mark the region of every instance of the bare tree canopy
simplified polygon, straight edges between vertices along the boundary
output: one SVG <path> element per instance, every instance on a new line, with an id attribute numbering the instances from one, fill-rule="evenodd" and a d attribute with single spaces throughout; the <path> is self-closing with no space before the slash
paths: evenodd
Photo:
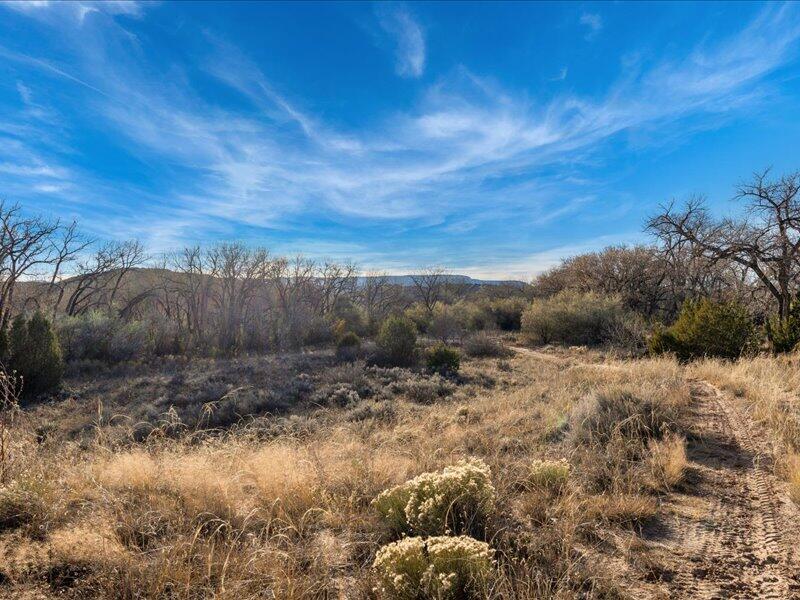
<path id="1" fill-rule="evenodd" d="M 776 305 L 780 319 L 786 318 L 792 297 L 796 293 L 800 268 L 800 201 L 797 194 L 800 189 L 800 172 L 794 172 L 772 180 L 768 170 L 753 175 L 752 181 L 739 185 L 735 199 L 745 204 L 742 218 L 725 218 L 717 220 L 711 216 L 702 197 L 693 197 L 679 208 L 672 204 L 648 221 L 647 226 L 661 241 L 668 252 L 684 249 L 713 263 L 720 261 L 731 261 L 743 267 L 746 277 L 754 277 L 767 291 Z"/>
<path id="2" fill-rule="evenodd" d="M 89 243 L 78 235 L 75 222 L 65 227 L 59 220 L 49 220 L 39 216 L 27 217 L 18 204 L 9 206 L 0 201 L 0 326 L 4 327 L 8 325 L 13 307 L 15 291 L 19 282 L 26 279 L 43 276 L 49 278 L 49 288 L 53 288 L 65 265 L 74 259 Z"/>
<path id="3" fill-rule="evenodd" d="M 436 304 L 444 299 L 446 294 L 449 277 L 448 273 L 445 269 L 438 267 L 429 267 L 424 269 L 418 274 L 411 275 L 411 279 L 418 299 L 424 306 L 428 313 L 432 313 Z"/>

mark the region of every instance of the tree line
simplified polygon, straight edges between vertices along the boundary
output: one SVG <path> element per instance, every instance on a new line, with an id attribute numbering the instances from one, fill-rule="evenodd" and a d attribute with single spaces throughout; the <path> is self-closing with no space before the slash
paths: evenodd
<path id="1" fill-rule="evenodd" d="M 774 315 L 780 322 L 789 318 L 791 304 L 796 299 L 800 283 L 800 171 L 772 178 L 769 171 L 762 171 L 738 186 L 733 199 L 739 210 L 736 217 L 714 218 L 704 197 L 694 196 L 682 203 L 670 202 L 646 221 L 645 227 L 655 240 L 649 245 L 611 247 L 601 251 L 568 258 L 559 266 L 535 279 L 533 287 L 536 296 L 548 296 L 565 289 L 571 289 L 619 295 L 630 309 L 651 319 L 668 322 L 674 319 L 685 301 L 707 298 L 723 301 L 734 301 L 746 306 L 756 320 L 763 322 Z"/>
<path id="2" fill-rule="evenodd" d="M 528 304 L 569 292 L 616 298 L 624 309 L 648 324 L 673 322 L 686 304 L 704 299 L 738 304 L 774 338 L 800 316 L 796 300 L 800 278 L 800 172 L 773 178 L 766 170 L 737 187 L 734 198 L 740 208 L 736 217 L 715 218 L 701 196 L 667 204 L 644 224 L 652 237 L 652 244 L 614 247 L 565 259 L 561 264 L 523 286 L 471 286 L 436 267 L 411 276 L 410 285 L 400 285 L 383 273 L 363 273 L 351 262 L 314 261 L 302 256 L 275 256 L 266 249 L 235 242 L 189 247 L 154 257 L 136 240 L 99 243 L 82 234 L 77 224 L 28 215 L 19 205 L 0 204 L 0 330 L 7 331 L 14 315 L 40 313 L 55 324 L 62 349 L 68 358 L 123 360 L 149 354 L 197 353 L 202 354 L 281 350 L 336 340 L 348 331 L 371 337 L 389 315 L 404 314 L 420 332 L 448 341 L 470 331 L 489 328 L 518 329 Z"/>
<path id="3" fill-rule="evenodd" d="M 275 256 L 266 249 L 229 241 L 209 246 L 192 246 L 157 256 L 149 255 L 141 242 L 134 240 L 100 243 L 80 233 L 78 225 L 26 214 L 19 205 L 0 204 L 0 330 L 7 331 L 14 315 L 40 313 L 54 323 L 67 358 L 124 360 L 147 354 L 235 354 L 239 352 L 282 350 L 331 341 L 348 331 L 373 336 L 387 316 L 416 307 L 416 325 L 424 331 L 428 320 L 447 330 L 442 308 L 472 299 L 488 305 L 494 297 L 523 296 L 525 289 L 517 286 L 480 289 L 450 275 L 445 269 L 431 267 L 411 276 L 407 285 L 400 285 L 384 273 L 360 271 L 354 262 L 314 261 L 302 256 Z"/>

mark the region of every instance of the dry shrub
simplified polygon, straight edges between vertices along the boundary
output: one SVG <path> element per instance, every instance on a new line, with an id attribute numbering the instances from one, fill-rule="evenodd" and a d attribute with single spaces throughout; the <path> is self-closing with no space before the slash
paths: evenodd
<path id="1" fill-rule="evenodd" d="M 651 440 L 648 445 L 649 455 L 647 460 L 652 481 L 652 485 L 654 489 L 667 491 L 674 488 L 682 482 L 688 462 L 686 452 L 686 443 L 684 438 L 675 434 L 668 434 L 661 440 Z"/>
<path id="2" fill-rule="evenodd" d="M 569 481 L 570 473 L 570 465 L 565 459 L 555 460 L 547 460 L 535 459 L 530 466 L 529 482 L 532 488 L 557 493 L 563 490 Z"/>
<path id="3" fill-rule="evenodd" d="M 682 411 L 689 399 L 687 388 L 679 385 L 673 388 L 640 386 L 637 390 L 629 386 L 611 385 L 595 391 L 578 404 L 572 412 L 570 422 L 570 438 L 575 448 L 575 458 L 579 464 L 582 477 L 591 490 L 623 494 L 639 492 L 642 488 L 651 486 L 652 479 L 644 462 L 649 455 L 648 444 L 678 429 Z"/>
<path id="4" fill-rule="evenodd" d="M 573 412 L 571 419 L 571 433 L 574 445 L 607 445 L 614 437 L 619 436 L 625 439 L 645 441 L 652 438 L 659 438 L 677 423 L 678 417 L 675 406 L 668 402 L 642 398 L 637 391 L 627 387 L 614 386 L 596 391 L 579 404 Z"/>
<path id="5" fill-rule="evenodd" d="M 319 505 L 321 492 L 314 468 L 307 456 L 297 447 L 284 444 L 272 444 L 262 449 L 255 451 L 244 459 L 243 483 L 248 486 L 252 486 L 260 505 L 269 508 L 272 513 L 291 522 L 297 522 L 308 512 Z"/>
<path id="6" fill-rule="evenodd" d="M 502 345 L 497 339 L 486 333 L 481 332 L 471 336 L 464 341 L 463 346 L 464 352 L 471 357 L 490 357 L 503 358 L 510 355 L 511 351 Z"/>
<path id="7" fill-rule="evenodd" d="M 465 536 L 457 537 L 440 536 L 427 538 L 411 537 L 389 544 L 378 551 L 374 563 L 378 581 L 377 590 L 381 597 L 391 600 L 416 600 L 420 598 L 434 598 L 442 600 L 453 600 L 485 597 L 483 593 L 493 568 L 493 552 L 487 544 Z"/>
<path id="8" fill-rule="evenodd" d="M 159 478 L 158 466 L 149 453 L 141 449 L 135 449 L 127 452 L 121 452 L 111 455 L 108 459 L 97 464 L 94 468 L 96 478 L 99 484 L 113 491 L 120 492 L 131 490 L 145 491 L 154 487 Z"/>
<path id="9" fill-rule="evenodd" d="M 429 405 L 452 394 L 455 388 L 453 384 L 440 375 L 436 374 L 429 378 L 411 379 L 402 384 L 402 389 L 410 400 L 419 404 Z"/>
<path id="10" fill-rule="evenodd" d="M 398 412 L 397 403 L 392 400 L 377 401 L 369 400 L 364 400 L 350 410 L 347 415 L 347 420 L 354 422 L 373 420 L 378 422 L 389 423 L 394 421 Z"/>
<path id="11" fill-rule="evenodd" d="M 27 534 L 36 537 L 43 535 L 48 527 L 50 519 L 50 515 L 55 500 L 54 495 L 55 491 L 50 482 L 40 474 L 30 473 L 25 473 L 4 485 L 0 485 L 0 531 L 12 529 L 24 529 Z"/>
<path id="12" fill-rule="evenodd" d="M 340 383 L 330 386 L 324 386 L 319 389 L 312 395 L 311 400 L 313 403 L 321 406 L 342 407 L 352 406 L 358 403 L 361 399 L 358 391 L 349 384 L 345 383 Z"/>
<path id="13" fill-rule="evenodd" d="M 65 597 L 250 599 L 267 595 L 289 599 L 348 597 L 373 598 L 377 572 L 369 569 L 380 546 L 402 535 L 468 534 L 491 543 L 498 561 L 486 586 L 475 591 L 478 598 L 614 597 L 613 575 L 592 545 L 603 529 L 642 521 L 653 508 L 634 482 L 609 486 L 616 493 L 596 494 L 582 482 L 593 461 L 631 477 L 629 449 L 618 439 L 642 449 L 641 467 L 648 448 L 646 440 L 623 440 L 618 426 L 608 444 L 586 447 L 586 458 L 548 431 L 562 430 L 577 401 L 627 382 L 626 390 L 659 406 L 677 402 L 669 390 L 682 390 L 681 374 L 675 361 L 609 361 L 604 365 L 575 365 L 567 369 L 559 356 L 549 361 L 519 354 L 493 390 L 480 387 L 479 375 L 498 376 L 493 360 L 464 363 L 456 402 L 413 403 L 400 396 L 391 402 L 364 400 L 344 411 L 309 406 L 310 389 L 295 414 L 274 418 L 265 416 L 232 432 L 190 433 L 180 438 L 152 437 L 138 446 L 90 445 L 71 452 L 69 444 L 30 444 L 18 465 L 30 472 L 47 472 L 57 496 L 81 497 L 81 503 L 57 505 L 66 518 L 59 526 L 51 513 L 43 518 L 55 546 L 52 552 L 46 540 L 36 541 L 42 568 L 34 575 L 13 571 L 14 586 L 36 585 L 48 580 Z M 334 389 L 340 382 L 357 391 L 374 387 L 374 398 L 404 393 L 407 385 L 424 381 L 436 399 L 443 379 L 424 379 L 405 369 L 365 368 L 360 362 L 311 371 L 317 389 Z M 563 469 L 531 468 L 534 457 L 559 456 L 568 451 L 573 469 L 564 484 Z M 21 537 L 16 531 L 0 532 L 0 552 Z M 369 504 L 381 495 L 394 511 L 389 517 Z M 492 470 L 476 460 L 446 468 L 461 456 L 482 457 Z M 23 552 L 33 552 L 34 541 L 25 539 Z M 237 386 L 233 371 L 225 386 Z"/>
<path id="14" fill-rule="evenodd" d="M 609 493 L 589 496 L 585 501 L 584 506 L 585 514 L 588 520 L 601 522 L 607 524 L 632 525 L 642 524 L 656 515 L 658 506 L 654 497 L 637 494 Z"/>
<path id="15" fill-rule="evenodd" d="M 787 457 L 785 466 L 787 479 L 789 488 L 789 496 L 794 503 L 800 505 L 800 455 L 793 453 Z"/>

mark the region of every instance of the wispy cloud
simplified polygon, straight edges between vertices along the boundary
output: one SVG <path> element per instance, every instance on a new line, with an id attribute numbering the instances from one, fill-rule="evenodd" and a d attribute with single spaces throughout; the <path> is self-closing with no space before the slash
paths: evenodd
<path id="1" fill-rule="evenodd" d="M 376 7 L 376 14 L 382 29 L 391 36 L 396 60 L 396 70 L 399 75 L 405 77 L 420 77 L 425 70 L 426 52 L 425 37 L 422 28 L 403 5 L 378 3 Z"/>
<path id="2" fill-rule="evenodd" d="M 587 28 L 586 39 L 589 40 L 595 37 L 603 29 L 604 23 L 600 14 L 584 12 L 580 15 L 579 23 Z"/>
<path id="3" fill-rule="evenodd" d="M 143 14 L 146 4 L 135 0 L 100 0 L 96 1 L 86 0 L 61 1 L 39 0 L 1 0 L 1 4 L 11 9 L 44 19 L 58 19 L 62 23 L 65 16 L 72 19 L 78 24 L 82 24 L 87 15 L 94 13 L 104 13 L 110 15 L 124 15 L 134 17 L 139 17 Z"/>
<path id="4" fill-rule="evenodd" d="M 150 194 L 132 184 L 122 188 L 69 165 L 67 153 L 30 142 L 54 126 L 27 112 L 38 97 L 35 88 L 23 82 L 16 86 L 22 108 L 17 118 L 0 119 L 0 170 L 21 187 L 33 181 L 39 192 L 49 191 L 75 202 L 104 201 L 115 206 L 113 228 L 101 209 L 96 210 L 98 228 L 139 236 L 158 249 L 210 234 L 233 232 L 240 226 L 297 233 L 295 239 L 314 239 L 307 222 L 310 213 L 334 227 L 363 228 L 381 232 L 382 237 L 432 228 L 457 241 L 490 222 L 537 226 L 571 216 L 596 200 L 574 174 L 575 166 L 600 160 L 600 151 L 624 132 L 661 131 L 668 125 L 698 116 L 728 117 L 752 106 L 770 90 L 764 79 L 790 58 L 800 36 L 800 17 L 795 6 L 767 7 L 750 25 L 719 44 L 698 46 L 685 55 L 653 64 L 631 65 L 605 93 L 591 98 L 564 92 L 543 104 L 462 66 L 438 78 L 412 106 L 357 130 L 333 124 L 285 90 L 232 45 L 210 37 L 207 54 L 192 66 L 225 86 L 240 101 L 224 107 L 200 93 L 180 64 L 170 65 L 169 77 L 144 67 L 129 38 L 116 30 L 76 36 L 75 51 L 83 60 L 68 67 L 44 58 L 0 48 L 3 59 L 83 90 L 81 103 L 132 157 L 169 172 L 169 187 Z M 426 61 L 423 31 L 401 5 L 379 8 L 382 25 L 398 39 L 398 71 L 409 76 L 421 76 Z M 432 244 L 414 250 L 366 249 L 343 238 L 333 251 L 356 252 L 363 261 L 386 266 L 393 255 L 397 269 L 444 254 Z M 507 273 L 536 270 L 552 255 L 539 253 L 511 265 Z M 143 204 L 136 210 L 120 208 L 117 197 L 137 196 Z M 484 248 L 462 267 L 480 272 Z M 497 254 L 506 261 L 520 247 Z M 664 136 L 652 135 L 647 143 L 661 143 Z"/>
<path id="5" fill-rule="evenodd" d="M 558 75 L 555 76 L 550 79 L 550 81 L 562 81 L 566 79 L 568 74 L 568 67 L 564 66 L 559 72 Z"/>

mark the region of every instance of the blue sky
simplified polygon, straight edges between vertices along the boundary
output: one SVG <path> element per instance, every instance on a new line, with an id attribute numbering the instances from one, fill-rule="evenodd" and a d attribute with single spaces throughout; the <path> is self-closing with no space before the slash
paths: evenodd
<path id="1" fill-rule="evenodd" d="M 238 239 L 282 253 L 355 260 L 364 268 L 403 272 L 434 263 L 473 276 L 527 278 L 566 255 L 611 244 L 646 240 L 641 222 L 664 201 L 703 192 L 721 213 L 733 210 L 732 187 L 754 170 L 771 166 L 778 172 L 800 168 L 796 145 L 800 135 L 800 4 L 715 3 L 339 4 L 13 2 L 0 4 L 0 197 L 31 210 L 78 221 L 98 238 L 140 238 L 154 253 L 189 244 Z"/>

